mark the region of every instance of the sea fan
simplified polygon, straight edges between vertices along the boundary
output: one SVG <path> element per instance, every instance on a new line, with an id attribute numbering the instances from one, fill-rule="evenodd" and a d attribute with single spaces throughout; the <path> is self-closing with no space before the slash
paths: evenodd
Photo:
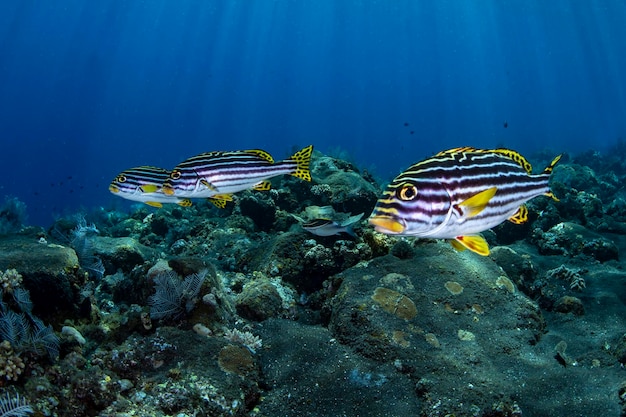
<path id="1" fill-rule="evenodd" d="M 18 314 L 9 309 L 0 313 L 0 338 L 9 342 L 13 348 L 18 350 L 22 349 L 28 345 L 29 334 L 31 326 L 27 318 L 24 314 Z"/>
<path id="2" fill-rule="evenodd" d="M 154 279 L 156 286 L 156 293 L 150 297 L 149 302 L 151 308 L 150 313 L 151 317 L 155 319 L 160 319 L 171 318 L 175 319 L 180 317 L 186 312 L 190 312 L 196 304 L 198 294 L 207 274 L 207 270 L 204 270 L 199 273 L 190 275 L 181 281 L 175 272 L 168 271 L 158 274 Z"/>
<path id="3" fill-rule="evenodd" d="M 41 320 L 34 316 L 30 316 L 30 320 L 23 312 L 19 314 L 9 310 L 0 313 L 0 338 L 7 340 L 16 351 L 30 351 L 40 355 L 47 353 L 52 359 L 56 359 L 59 354 L 59 347 L 60 343 L 51 326 L 45 326 Z"/>
<path id="4" fill-rule="evenodd" d="M 42 354 L 44 350 L 54 361 L 59 355 L 60 340 L 54 332 L 51 325 L 45 326 L 41 320 L 35 317 L 32 317 L 34 325 L 34 331 L 31 332 L 30 337 L 30 343 L 34 351 L 38 354 Z"/>
<path id="5" fill-rule="evenodd" d="M 23 288 L 19 287 L 13 290 L 13 297 L 20 310 L 25 313 L 31 314 L 33 306 L 30 296 L 29 291 Z"/>
<path id="6" fill-rule="evenodd" d="M 20 397 L 18 393 L 12 395 L 6 391 L 4 396 L 0 396 L 0 417 L 22 417 L 30 415 L 34 412 L 32 408 L 24 398 Z"/>

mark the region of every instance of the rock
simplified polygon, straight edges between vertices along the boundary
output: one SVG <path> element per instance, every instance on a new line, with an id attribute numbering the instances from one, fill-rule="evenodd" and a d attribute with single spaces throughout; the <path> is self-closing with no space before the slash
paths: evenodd
<path id="1" fill-rule="evenodd" d="M 540 254 L 549 255 L 563 255 L 571 257 L 585 257 L 594 259 L 600 262 L 605 262 L 611 260 L 618 260 L 618 249 L 616 244 L 612 241 L 578 224 L 567 222 L 561 222 L 544 233 L 537 230 L 534 233 L 533 238 L 538 246 Z"/>
<path id="2" fill-rule="evenodd" d="M 518 291 L 514 291 L 514 285 L 491 259 L 466 252 L 456 252 L 444 242 L 416 247 L 414 259 L 402 260 L 390 255 L 374 259 L 366 264 L 361 264 L 335 275 L 341 284 L 332 302 L 332 311 L 329 326 L 331 333 L 341 342 L 368 359 L 386 364 L 394 363 L 407 372 L 415 385 L 423 378 L 434 381 L 418 398 L 425 400 L 437 398 L 446 413 L 471 416 L 470 404 L 486 412 L 498 401 L 498 395 L 517 396 L 520 384 L 503 379 L 493 379 L 493 373 L 505 372 L 512 366 L 519 367 L 519 356 L 534 356 L 533 349 L 545 331 L 545 323 L 541 312 L 535 303 Z M 466 386 L 482 386 L 480 394 L 474 394 L 471 389 L 458 392 L 454 402 L 447 400 L 451 387 L 457 386 L 461 379 Z M 535 368 L 529 367 L 528 372 L 533 373 Z M 491 396 L 486 392 L 497 393 Z"/>
<path id="3" fill-rule="evenodd" d="M 276 212 L 277 208 L 272 199 L 260 197 L 259 193 L 243 195 L 238 201 L 239 209 L 242 215 L 249 217 L 253 220 L 258 229 L 264 231 L 269 231 L 272 227 L 276 219 Z"/>
<path id="4" fill-rule="evenodd" d="M 236 307 L 238 314 L 244 317 L 252 320 L 261 321 L 270 317 L 274 317 L 278 315 L 282 308 L 282 299 L 275 286 L 265 279 L 259 279 L 244 285 L 242 292 L 237 296 Z"/>
<path id="5" fill-rule="evenodd" d="M 554 311 L 561 313 L 571 313 L 577 316 L 582 316 L 585 312 L 582 302 L 579 298 L 571 296 L 563 296 L 555 303 L 554 307 Z"/>
<path id="6" fill-rule="evenodd" d="M 272 346 L 261 355 L 262 374 L 271 385 L 271 389 L 263 393 L 263 400 L 258 406 L 260 416 L 295 416 L 306 417 L 329 416 L 358 416 L 363 417 L 392 416 L 414 416 L 423 415 L 423 404 L 414 394 L 414 384 L 406 374 L 397 370 L 402 368 L 402 363 L 383 364 L 361 357 L 345 346 L 336 341 L 326 328 L 318 326 L 308 326 L 285 320 L 271 319 L 264 322 L 260 331 L 266 345 Z"/>
<path id="7" fill-rule="evenodd" d="M 316 182 L 311 188 L 313 204 L 320 205 L 331 205 L 337 212 L 348 212 L 352 213 L 371 212 L 378 198 L 380 192 L 379 188 L 370 176 L 360 174 L 353 165 L 341 160 L 326 156 L 313 159 L 311 170 Z"/>
<path id="8" fill-rule="evenodd" d="M 622 365 L 626 365 L 626 334 L 621 336 L 617 342 L 616 341 L 615 346 L 612 350 L 612 354 Z"/>
<path id="9" fill-rule="evenodd" d="M 85 281 L 85 276 L 81 271 L 77 256 L 74 250 L 68 247 L 55 244 L 40 243 L 35 236 L 13 235 L 5 237 L 0 237 L 0 271 L 12 268 L 16 269 L 23 277 L 23 285 L 29 292 L 34 308 L 33 312 L 47 323 L 53 316 L 64 319 L 80 316 L 79 304 L 81 300 L 79 293 L 81 287 Z"/>
<path id="10" fill-rule="evenodd" d="M 116 238 L 96 236 L 91 238 L 94 255 L 100 258 L 104 264 L 106 273 L 111 274 L 119 270 L 126 272 L 130 272 L 134 267 L 143 263 L 156 257 L 156 252 L 152 249 L 139 243 L 138 241 L 130 237 L 124 237 Z"/>
<path id="11" fill-rule="evenodd" d="M 537 271 L 529 255 L 520 254 L 513 249 L 504 246 L 494 247 L 491 251 L 491 256 L 506 273 L 511 280 L 525 293 L 531 297 L 537 296 L 537 289 L 532 286 L 537 276 Z"/>

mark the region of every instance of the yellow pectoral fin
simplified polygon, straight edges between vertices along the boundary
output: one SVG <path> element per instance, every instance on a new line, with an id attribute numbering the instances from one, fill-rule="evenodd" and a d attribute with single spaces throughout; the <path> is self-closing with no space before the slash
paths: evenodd
<path id="1" fill-rule="evenodd" d="M 144 203 L 146 204 L 153 207 L 160 208 L 164 206 L 161 203 L 157 202 L 151 202 L 149 201 Z"/>
<path id="2" fill-rule="evenodd" d="M 457 241 L 455 240 L 450 240 L 449 242 L 454 249 L 458 251 L 465 251 L 467 248 Z"/>
<path id="3" fill-rule="evenodd" d="M 271 183 L 268 181 L 263 181 L 259 183 L 252 187 L 253 190 L 260 191 L 267 191 L 271 189 Z"/>
<path id="4" fill-rule="evenodd" d="M 156 192 L 159 188 L 159 186 L 155 185 L 144 185 L 140 187 L 141 191 L 145 193 L 151 193 Z"/>
<path id="5" fill-rule="evenodd" d="M 525 223 L 528 219 L 528 211 L 527 206 L 523 205 L 518 208 L 518 209 L 515 214 L 508 219 L 511 223 L 517 224 L 521 224 Z"/>
<path id="6" fill-rule="evenodd" d="M 480 255 L 485 256 L 489 255 L 490 252 L 488 244 L 482 236 L 478 235 L 471 235 L 467 236 L 458 236 L 454 242 Z M 456 248 L 455 244 L 452 245 Z"/>
<path id="7" fill-rule="evenodd" d="M 192 201 L 189 199 L 183 199 L 176 203 L 180 206 L 183 207 L 191 207 L 192 205 Z"/>
<path id="8" fill-rule="evenodd" d="M 496 187 L 491 187 L 467 199 L 459 204 L 463 212 L 466 217 L 471 217 L 475 216 L 485 209 L 485 208 L 491 199 L 496 193 L 497 189 Z"/>

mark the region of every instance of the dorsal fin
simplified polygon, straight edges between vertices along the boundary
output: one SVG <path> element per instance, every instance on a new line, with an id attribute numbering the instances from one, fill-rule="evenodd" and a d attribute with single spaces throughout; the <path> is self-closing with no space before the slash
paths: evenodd
<path id="1" fill-rule="evenodd" d="M 469 152 L 482 152 L 482 151 L 473 147 L 456 147 L 458 148 L 454 148 L 442 151 L 437 153 L 435 156 L 441 156 L 454 154 L 458 153 Z"/>
<path id="2" fill-rule="evenodd" d="M 528 174 L 532 174 L 532 166 L 522 155 L 515 151 L 508 149 L 504 148 L 490 149 L 479 149 L 472 147 L 458 147 L 439 152 L 434 156 L 440 156 L 451 155 L 461 153 L 479 153 L 483 154 L 488 153 L 495 153 L 506 157 L 512 160 L 521 166 Z"/>
<path id="3" fill-rule="evenodd" d="M 493 152 L 507 157 L 519 164 L 528 174 L 532 174 L 532 166 L 522 155 L 515 151 L 509 149 L 501 148 L 492 150 L 487 152 Z"/>
<path id="4" fill-rule="evenodd" d="M 274 160 L 272 156 L 267 152 L 263 150 L 257 149 L 253 149 L 251 150 L 247 150 L 243 152 L 250 153 L 251 153 L 263 159 L 272 164 L 274 163 Z"/>

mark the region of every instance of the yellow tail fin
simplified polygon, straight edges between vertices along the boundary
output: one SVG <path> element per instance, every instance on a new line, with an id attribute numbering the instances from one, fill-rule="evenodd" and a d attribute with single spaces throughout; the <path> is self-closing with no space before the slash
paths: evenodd
<path id="1" fill-rule="evenodd" d="M 291 174 L 296 177 L 310 182 L 312 179 L 310 172 L 310 163 L 312 155 L 313 149 L 313 145 L 310 145 L 295 153 L 290 159 L 296 162 L 297 164 L 296 170 Z"/>

